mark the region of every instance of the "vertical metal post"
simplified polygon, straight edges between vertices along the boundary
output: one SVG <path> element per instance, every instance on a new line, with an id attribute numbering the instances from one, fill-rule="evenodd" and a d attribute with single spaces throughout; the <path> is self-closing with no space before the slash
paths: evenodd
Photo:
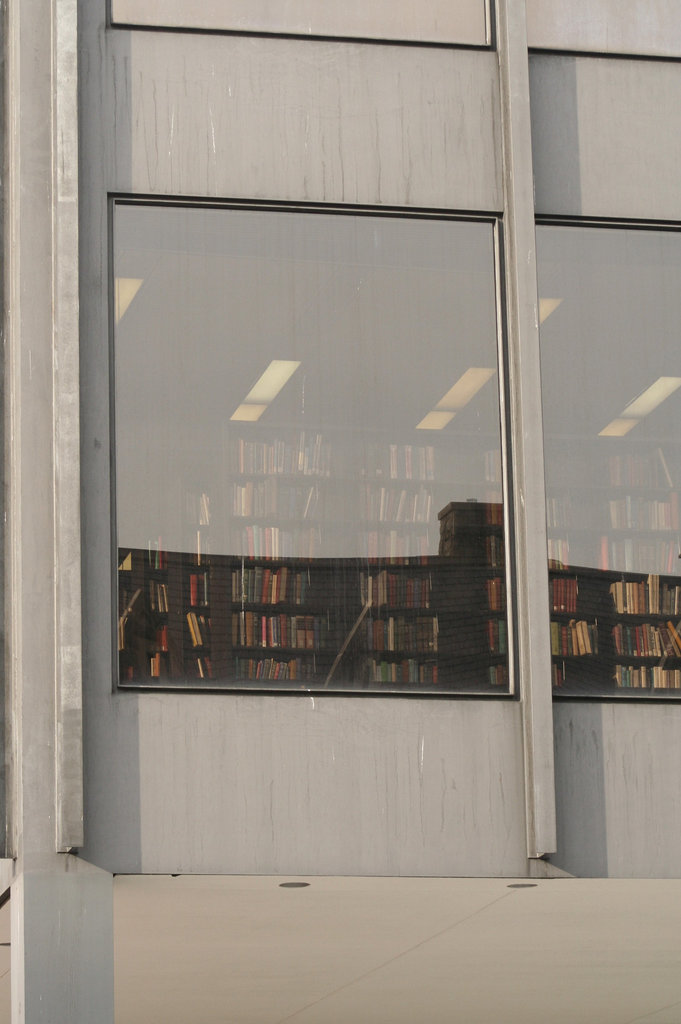
<path id="1" fill-rule="evenodd" d="M 556 851 L 556 830 L 550 640 L 539 341 L 529 83 L 525 0 L 496 0 L 497 45 L 500 69 L 504 195 L 504 266 L 507 315 L 510 433 L 513 462 L 512 485 L 515 516 L 516 574 L 516 600 L 519 626 L 518 645 L 525 771 L 527 849 L 530 860 Z"/>

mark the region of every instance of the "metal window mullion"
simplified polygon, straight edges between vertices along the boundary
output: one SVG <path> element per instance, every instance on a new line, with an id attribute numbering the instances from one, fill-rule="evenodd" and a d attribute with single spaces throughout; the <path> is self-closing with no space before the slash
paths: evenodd
<path id="1" fill-rule="evenodd" d="M 517 614 L 517 642 L 520 698 L 522 711 L 527 845 L 528 859 L 540 858 L 556 850 L 556 828 L 549 607 L 548 588 L 538 312 L 528 59 L 525 0 L 496 0 L 496 11 L 501 103 L 504 201 L 503 235 L 508 357 L 509 430 L 513 464 L 511 491 L 514 519 L 515 564 L 514 597 Z"/>

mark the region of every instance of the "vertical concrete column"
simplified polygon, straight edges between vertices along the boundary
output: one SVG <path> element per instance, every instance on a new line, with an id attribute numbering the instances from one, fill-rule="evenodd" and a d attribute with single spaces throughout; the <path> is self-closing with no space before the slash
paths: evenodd
<path id="1" fill-rule="evenodd" d="M 11 841 L 16 871 L 11 886 L 12 946 L 12 1022 L 106 1023 L 113 1021 L 112 877 L 79 861 L 70 851 L 82 845 L 82 722 L 79 487 L 77 29 L 75 0 L 25 0 L 7 5 L 7 104 L 5 223 L 5 271 L 7 322 L 5 373 L 7 413 L 6 467 L 7 487 L 7 553 L 5 583 L 9 656 L 10 782 Z"/>
<path id="2" fill-rule="evenodd" d="M 539 335 L 529 83 L 525 0 L 496 0 L 496 25 L 500 73 L 504 190 L 504 281 L 506 296 L 511 444 L 513 453 L 512 484 L 515 514 L 516 578 L 515 596 L 518 622 L 518 653 L 523 716 L 528 858 L 540 858 L 556 850 L 555 798 L 549 614 L 539 347 Z"/>

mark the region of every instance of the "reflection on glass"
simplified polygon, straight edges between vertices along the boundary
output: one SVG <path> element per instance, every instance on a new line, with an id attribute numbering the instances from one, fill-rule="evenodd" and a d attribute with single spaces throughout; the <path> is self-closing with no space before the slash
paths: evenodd
<path id="1" fill-rule="evenodd" d="M 120 678 L 121 683 L 274 688 L 505 692 L 508 674 L 493 229 L 490 223 L 259 209 L 157 207 L 119 203 L 115 208 L 115 386 Z"/>
<path id="2" fill-rule="evenodd" d="M 539 226 L 537 230 L 541 326 L 541 343 L 554 685 L 563 693 L 669 696 L 681 695 L 681 538 L 678 489 L 681 484 L 681 235 L 673 232 L 611 228 Z"/>

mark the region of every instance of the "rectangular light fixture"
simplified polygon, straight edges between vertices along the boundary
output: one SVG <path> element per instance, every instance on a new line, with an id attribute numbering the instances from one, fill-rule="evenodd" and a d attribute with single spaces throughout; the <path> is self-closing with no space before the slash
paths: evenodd
<path id="1" fill-rule="evenodd" d="M 431 411 L 417 424 L 416 429 L 437 430 L 443 429 L 455 417 L 455 412 L 437 411 Z"/>
<path id="2" fill-rule="evenodd" d="M 619 417 L 613 420 L 600 432 L 598 436 L 624 436 L 646 416 L 654 410 L 681 386 L 681 377 L 664 376 L 659 378 L 635 399 L 627 405 Z"/>
<path id="3" fill-rule="evenodd" d="M 641 421 L 637 418 L 616 418 L 603 429 L 598 436 L 615 437 L 623 437 Z"/>
<path id="4" fill-rule="evenodd" d="M 681 377 L 671 377 L 665 376 L 659 378 L 623 410 L 622 417 L 642 418 L 650 413 L 681 386 Z"/>
<path id="5" fill-rule="evenodd" d="M 556 310 L 563 300 L 562 298 L 539 298 L 539 320 L 540 324 L 544 323 L 547 318 Z"/>
<path id="6" fill-rule="evenodd" d="M 233 421 L 256 422 L 266 409 L 268 405 L 262 404 L 240 404 L 230 418 Z"/>
<path id="7" fill-rule="evenodd" d="M 493 368 L 470 367 L 465 372 L 439 401 L 434 408 L 417 424 L 416 429 L 440 430 L 447 426 L 457 412 L 466 406 L 497 371 Z"/>
<path id="8" fill-rule="evenodd" d="M 471 401 L 476 394 L 495 373 L 495 369 L 470 367 L 436 405 L 435 409 L 439 410 L 458 411 Z"/>
<path id="9" fill-rule="evenodd" d="M 118 324 L 126 312 L 143 283 L 143 279 L 129 278 L 121 278 L 117 277 L 115 280 L 115 322 Z"/>
<path id="10" fill-rule="evenodd" d="M 277 396 L 301 364 L 300 361 L 286 360 L 273 360 L 253 386 L 243 401 L 231 416 L 231 420 L 254 422 L 258 420 L 265 410 Z"/>

